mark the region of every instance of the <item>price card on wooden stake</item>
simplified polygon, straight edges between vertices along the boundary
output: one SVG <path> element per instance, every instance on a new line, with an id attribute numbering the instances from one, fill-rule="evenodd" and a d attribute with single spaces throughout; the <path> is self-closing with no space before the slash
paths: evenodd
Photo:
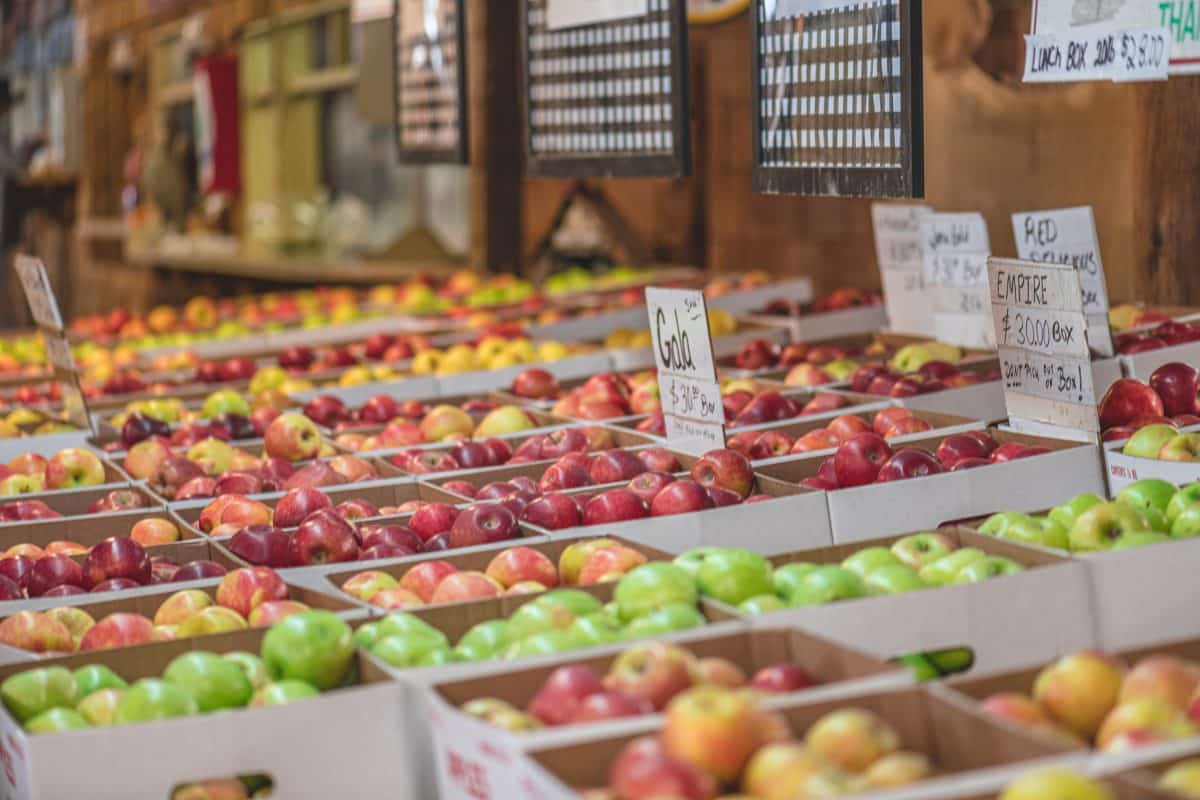
<path id="1" fill-rule="evenodd" d="M 931 296 L 924 282 L 923 267 L 922 220 L 933 211 L 928 206 L 905 204 L 872 204 L 872 217 L 877 258 L 890 328 L 895 332 L 933 336 L 932 312 L 933 308 Z"/>
<path id="2" fill-rule="evenodd" d="M 725 447 L 724 409 L 714 360 L 705 299 L 701 290 L 663 289 L 650 287 L 645 292 L 667 438 L 672 447 L 684 452 L 699 455 L 711 450 Z"/>
<path id="3" fill-rule="evenodd" d="M 15 266 L 34 320 L 40 327 L 53 330 L 63 330 L 63 323 L 60 311 L 43 262 L 38 259 L 18 254 L 15 259 Z"/>
<path id="4" fill-rule="evenodd" d="M 931 288 L 933 296 L 933 334 L 940 340 L 966 347 L 992 349 L 995 345 L 990 313 L 987 283 L 987 260 L 990 254 L 990 242 L 986 223 L 980 212 L 964 213 L 932 213 L 922 219 L 923 274 L 926 285 Z"/>
<path id="5" fill-rule="evenodd" d="M 1103 357 L 1113 357 L 1114 350 L 1108 317 L 1109 301 L 1093 211 L 1089 206 L 1018 213 L 1012 216 L 1018 258 L 1028 261 L 1069 264 L 1078 272 L 1083 293 L 1084 312 L 1088 317 L 1089 332 L 1088 341 L 1095 351 Z"/>
<path id="6" fill-rule="evenodd" d="M 1022 418 L 1059 427 L 1099 433 L 1096 393 L 1091 366 L 1091 352 L 1087 338 L 1088 324 L 1083 309 L 1083 293 L 1078 273 L 1071 265 L 991 258 L 988 262 L 989 293 L 1006 403 L 1010 418 Z"/>

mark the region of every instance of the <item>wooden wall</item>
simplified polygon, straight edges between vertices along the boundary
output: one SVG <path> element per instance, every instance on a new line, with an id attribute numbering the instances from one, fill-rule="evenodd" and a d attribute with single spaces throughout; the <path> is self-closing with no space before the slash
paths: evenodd
<path id="1" fill-rule="evenodd" d="M 1135 185 L 1144 145 L 1134 131 L 1142 109 L 1138 87 L 1095 84 L 1041 87 L 1020 85 L 1021 34 L 1028 29 L 1029 0 L 925 0 L 926 201 L 943 210 L 982 210 L 988 219 L 995 252 L 1012 255 L 1011 212 L 1073 204 L 1094 205 L 1111 289 L 1115 299 L 1146 296 L 1140 270 L 1134 209 L 1140 205 Z M 847 284 L 878 286 L 870 229 L 868 200 L 764 196 L 751 193 L 749 34 L 747 15 L 718 26 L 692 29 L 691 46 L 696 175 L 679 181 L 607 181 L 603 188 L 662 258 L 698 263 L 720 271 L 766 268 L 774 273 L 809 273 L 825 289 Z M 525 182 L 525 243 L 528 251 L 544 233 L 565 186 L 559 181 Z M 1185 85 L 1197 79 L 1173 79 L 1170 86 Z M 1200 277 L 1194 284 L 1200 301 Z"/>

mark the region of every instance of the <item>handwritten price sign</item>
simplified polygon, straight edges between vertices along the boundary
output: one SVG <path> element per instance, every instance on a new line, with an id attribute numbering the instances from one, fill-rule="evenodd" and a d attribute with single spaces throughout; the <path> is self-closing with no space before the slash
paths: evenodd
<path id="1" fill-rule="evenodd" d="M 700 454 L 712 449 L 724 447 L 724 410 L 714 362 L 705 301 L 701 290 L 660 289 L 651 287 L 645 291 L 667 437 L 672 446 L 685 452 Z"/>
<path id="2" fill-rule="evenodd" d="M 1170 62 L 1171 36 L 1166 27 L 1119 29 L 1108 26 L 1088 26 L 1084 28 L 1027 35 L 1025 81 L 1030 83 L 1108 80 L 1122 82 L 1166 79 Z"/>
<path id="3" fill-rule="evenodd" d="M 877 259 L 889 322 L 892 329 L 899 332 L 926 335 L 933 335 L 932 313 L 934 299 L 927 290 L 923 272 L 922 220 L 933 211 L 928 207 L 920 205 L 880 204 L 872 205 L 872 219 Z"/>
<path id="4" fill-rule="evenodd" d="M 987 259 L 990 253 L 990 244 L 986 222 L 980 213 L 932 213 L 922 219 L 923 259 L 923 272 L 926 284 L 934 288 L 933 333 L 939 339 L 966 347 L 989 348 L 994 346 L 987 294 Z"/>

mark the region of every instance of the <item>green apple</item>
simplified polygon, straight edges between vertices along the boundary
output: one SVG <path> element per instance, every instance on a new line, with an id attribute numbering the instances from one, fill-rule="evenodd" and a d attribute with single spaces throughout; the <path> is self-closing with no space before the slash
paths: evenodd
<path id="1" fill-rule="evenodd" d="M 1128 485 L 1117 494 L 1115 500 L 1141 510 L 1153 526 L 1153 530 L 1165 530 L 1167 509 L 1177 490 L 1175 486 L 1167 481 L 1155 478 L 1148 478 L 1136 481 Z"/>
<path id="2" fill-rule="evenodd" d="M 841 381 L 848 380 L 850 376 L 859 366 L 858 362 L 848 359 L 835 359 L 822 365 L 821 369 L 836 380 Z"/>
<path id="3" fill-rule="evenodd" d="M 52 708 L 74 708 L 80 698 L 79 690 L 72 672 L 64 667 L 46 667 L 25 671 L 9 677 L 0 684 L 0 697 L 10 712 L 22 723 Z"/>
<path id="4" fill-rule="evenodd" d="M 986 553 L 977 548 L 962 548 L 924 568 L 918 573 L 920 578 L 927 584 L 934 586 L 944 586 L 950 584 L 961 569 L 976 560 L 986 557 Z"/>
<path id="5" fill-rule="evenodd" d="M 748 599 L 738 606 L 739 612 L 747 615 L 756 616 L 787 608 L 787 604 L 779 596 L 773 595 L 762 595 Z"/>
<path id="6" fill-rule="evenodd" d="M 803 578 L 819 567 L 817 564 L 807 563 L 793 563 L 778 567 L 773 574 L 774 593 L 780 597 L 785 599 L 789 598 L 796 589 L 803 584 Z"/>
<path id="7" fill-rule="evenodd" d="M 1102 498 L 1093 493 L 1085 493 L 1077 496 L 1068 502 L 1057 506 L 1049 512 L 1048 517 L 1068 531 L 1073 526 L 1079 515 L 1091 508 L 1104 502 Z"/>
<path id="8" fill-rule="evenodd" d="M 369 649 L 381 636 L 378 622 L 371 622 L 362 625 L 354 631 L 354 639 L 356 646 L 365 649 Z"/>
<path id="9" fill-rule="evenodd" d="M 315 610 L 290 616 L 274 624 L 263 637 L 260 655 L 273 679 L 292 678 L 306 681 L 319 690 L 324 691 L 341 685 L 349 675 L 354 662 L 355 646 L 352 632 L 349 625 L 334 613 L 322 610 Z"/>
<path id="10" fill-rule="evenodd" d="M 198 707 L 195 699 L 189 691 L 165 680 L 152 678 L 139 680 L 126 690 L 118 703 L 113 719 L 114 724 L 126 724 L 193 715 L 197 713 Z"/>
<path id="11" fill-rule="evenodd" d="M 1080 515 L 1069 534 L 1070 549 L 1074 552 L 1092 552 L 1110 549 L 1115 539 L 1126 533 L 1151 530 L 1147 519 L 1138 509 L 1126 504 L 1114 502 L 1107 502 L 1092 508 Z"/>
<path id="12" fill-rule="evenodd" d="M 1016 512 L 1000 512 L 991 516 L 978 527 L 979 532 L 988 535 L 1003 538 L 1008 528 L 1017 523 L 1029 523 L 1033 521 L 1029 515 Z"/>
<path id="13" fill-rule="evenodd" d="M 611 626 L 603 612 L 600 612 L 577 618 L 567 630 L 572 635 L 588 646 L 595 646 L 612 643 L 618 641 L 620 637 L 618 630 Z"/>
<path id="14" fill-rule="evenodd" d="M 556 654 L 569 651 L 578 647 L 577 639 L 565 630 L 553 630 L 533 635 L 516 642 L 508 648 L 504 655 L 504 659 L 513 659 Z"/>
<path id="15" fill-rule="evenodd" d="M 1012 523 L 1007 527 L 1002 538 L 1007 540 L 1066 550 L 1068 546 L 1068 531 L 1061 526 L 1058 522 L 1050 519 L 1029 518 L 1028 520 L 1019 520 Z"/>
<path id="16" fill-rule="evenodd" d="M 80 701 L 75 710 L 79 712 L 90 725 L 100 727 L 108 726 L 113 724 L 117 707 L 124 694 L 124 690 L 110 688 L 96 690 Z"/>
<path id="17" fill-rule="evenodd" d="M 42 713 L 25 723 L 25 730 L 30 733 L 36 734 L 85 729 L 90 727 L 88 721 L 78 712 L 72 709 L 60 708 L 52 708 Z"/>
<path id="18" fill-rule="evenodd" d="M 420 660 L 431 652 L 449 650 L 447 644 L 432 637 L 417 635 L 398 635 L 381 638 L 370 650 L 371 654 L 395 668 L 405 668 L 417 666 Z"/>
<path id="19" fill-rule="evenodd" d="M 842 567 L 834 566 L 822 566 L 812 571 L 804 578 L 802 586 L 797 589 L 788 600 L 790 606 L 806 606 L 864 597 L 867 593 L 862 581 L 856 573 Z"/>
<path id="20" fill-rule="evenodd" d="M 1151 459 L 1157 459 L 1164 446 L 1178 435 L 1179 431 L 1174 426 L 1163 424 L 1157 424 L 1142 427 L 1127 441 L 1122 450 L 1125 455 Z"/>
<path id="21" fill-rule="evenodd" d="M 250 701 L 254 690 L 249 678 L 241 666 L 214 653 L 199 651 L 193 651 L 177 657 L 170 662 L 163 673 L 163 679 L 191 693 L 200 711 L 205 712 L 242 707 Z"/>
<path id="22" fill-rule="evenodd" d="M 103 689 L 124 689 L 128 686 L 127 682 L 105 665 L 101 664 L 91 664 L 75 670 L 74 677 L 80 698 L 84 698 L 96 691 Z"/>
<path id="23" fill-rule="evenodd" d="M 901 565 L 901 561 L 892 551 L 885 547 L 877 546 L 857 551 L 842 562 L 841 567 L 857 575 L 860 579 L 864 579 L 870 572 L 879 567 L 889 565 Z"/>
<path id="24" fill-rule="evenodd" d="M 269 682 L 269 676 L 265 665 L 259 657 L 251 653 L 243 651 L 232 651 L 221 656 L 226 660 L 239 666 L 243 671 L 255 690 L 260 689 Z"/>
<path id="25" fill-rule="evenodd" d="M 614 591 L 614 598 L 622 622 L 627 623 L 656 609 L 674 603 L 696 604 L 698 597 L 696 582 L 686 570 L 670 562 L 651 562 L 637 567 L 620 579 Z"/>
<path id="26" fill-rule="evenodd" d="M 769 561 L 760 555 L 746 550 L 727 549 L 718 551 L 705 559 L 695 577 L 698 588 L 701 594 L 734 606 L 751 597 L 773 592 L 773 568 Z"/>
<path id="27" fill-rule="evenodd" d="M 252 411 L 249 403 L 239 392 L 232 390 L 219 390 L 209 395 L 205 400 L 202 407 L 201 414 L 205 419 L 213 419 L 223 414 L 234 414 L 249 417 Z"/>
<path id="28" fill-rule="evenodd" d="M 675 558 L 673 563 L 682 568 L 690 575 L 695 578 L 703 562 L 711 555 L 721 551 L 724 548 L 714 547 L 698 547 L 686 551 Z"/>
<path id="29" fill-rule="evenodd" d="M 572 616 L 577 617 L 595 613 L 601 610 L 603 605 L 594 595 L 579 589 L 558 589 L 545 593 L 533 601 L 540 605 L 561 608 L 569 612 Z"/>
<path id="30" fill-rule="evenodd" d="M 1180 488 L 1168 504 L 1166 515 L 1169 523 L 1173 523 L 1187 507 L 1200 503 L 1200 481 Z"/>
<path id="31" fill-rule="evenodd" d="M 544 604 L 535 600 L 520 607 L 509 617 L 507 624 L 507 634 L 510 641 L 517 642 L 530 636 L 553 630 L 564 630 L 572 625 L 577 618 L 575 614 L 563 607 L 555 604 Z"/>
<path id="32" fill-rule="evenodd" d="M 421 656 L 417 661 L 416 666 L 421 667 L 431 667 L 442 666 L 454 663 L 462 663 L 465 659 L 453 650 L 445 648 L 430 651 Z"/>
<path id="33" fill-rule="evenodd" d="M 1112 548 L 1114 550 L 1134 549 L 1170 541 L 1171 537 L 1165 534 L 1152 532 L 1133 532 L 1121 535 L 1114 542 Z"/>
<path id="34" fill-rule="evenodd" d="M 670 604 L 633 620 L 622 632 L 622 638 L 630 639 L 652 637 L 703 626 L 707 620 L 695 606 L 684 604 Z"/>
<path id="35" fill-rule="evenodd" d="M 316 688 L 300 680 L 289 679 L 280 681 L 267 683 L 255 692 L 251 701 L 251 706 L 277 706 L 320 695 Z"/>
<path id="36" fill-rule="evenodd" d="M 1015 574 L 1024 571 L 1024 567 L 1014 560 L 1003 557 L 990 556 L 976 560 L 962 568 L 953 579 L 952 584 L 961 584 L 974 583 L 1005 575 Z"/>
<path id="37" fill-rule="evenodd" d="M 901 594 L 928 588 L 927 584 L 921 580 L 916 570 L 905 564 L 895 564 L 877 567 L 868 574 L 864 582 L 868 595 L 873 596 Z"/>
<path id="38" fill-rule="evenodd" d="M 462 636 L 456 646 L 460 651 L 481 652 L 490 656 L 500 653 L 510 642 L 507 632 L 507 620 L 489 620 L 475 625 Z"/>
<path id="39" fill-rule="evenodd" d="M 442 632 L 423 620 L 411 614 L 400 612 L 388 615 L 378 622 L 378 634 L 377 641 L 383 638 L 400 635 L 413 635 L 430 637 L 448 645 L 448 641 Z"/>
<path id="40" fill-rule="evenodd" d="M 916 570 L 920 570 L 924 567 L 953 552 L 956 548 L 953 542 L 943 534 L 929 532 L 915 534 L 901 538 L 892 545 L 891 551 L 900 561 Z"/>
<path id="41" fill-rule="evenodd" d="M 1182 511 L 1171 524 L 1169 533 L 1172 538 L 1189 538 L 1200 536 L 1200 505 L 1192 505 Z"/>

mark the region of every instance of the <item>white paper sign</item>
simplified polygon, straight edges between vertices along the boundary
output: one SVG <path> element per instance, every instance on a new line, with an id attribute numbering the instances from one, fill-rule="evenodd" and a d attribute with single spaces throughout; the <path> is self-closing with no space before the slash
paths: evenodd
<path id="1" fill-rule="evenodd" d="M 1022 418 L 1052 425 L 1095 433 L 1099 431 L 1096 396 L 1079 273 L 1070 265 L 993 258 L 988 261 L 989 293 L 1006 403 L 1010 418 Z"/>
<path id="2" fill-rule="evenodd" d="M 1084 309 L 1089 325 L 1089 343 L 1101 356 L 1110 357 L 1115 353 L 1108 321 L 1109 299 L 1107 294 L 1106 281 L 1092 208 L 1084 206 L 1063 209 L 1018 213 L 1013 215 L 1013 226 L 1018 258 L 1027 261 L 1069 264 L 1078 272 L 1083 294 Z"/>
<path id="3" fill-rule="evenodd" d="M 880 270 L 885 304 L 891 329 L 897 332 L 930 336 L 934 334 L 932 317 L 933 299 L 925 284 L 923 272 L 923 249 L 921 231 L 922 220 L 933 211 L 928 206 L 905 204 L 872 204 L 873 227 L 878 265 Z"/>
<path id="4" fill-rule="evenodd" d="M 546 27 L 550 30 L 554 30 L 602 23 L 631 17 L 644 16 L 648 13 L 648 0 L 548 0 L 546 10 Z"/>
<path id="5" fill-rule="evenodd" d="M 933 333 L 938 339 L 965 347 L 989 349 L 994 348 L 994 342 L 987 287 L 987 258 L 991 251 L 986 223 L 981 213 L 974 212 L 961 213 L 933 213 L 922 218 L 923 274 L 926 285 L 933 290 Z"/>
<path id="6" fill-rule="evenodd" d="M 38 259 L 18 254 L 15 259 L 15 267 L 24 290 L 34 320 L 41 327 L 57 330 L 63 330 L 62 317 L 51 285 L 43 263 Z"/>
<path id="7" fill-rule="evenodd" d="M 1107 26 L 1089 26 L 1059 32 L 1032 34 L 1026 37 L 1025 83 L 1038 83 L 1108 80 L 1118 82 L 1167 80 L 1171 43 L 1170 31 L 1162 27 L 1122 29 Z"/>
<path id="8" fill-rule="evenodd" d="M 713 357 L 705 298 L 701 290 L 665 289 L 650 287 L 645 292 L 667 437 L 672 447 L 688 453 L 699 454 L 725 446 L 723 405 Z"/>
<path id="9" fill-rule="evenodd" d="M 44 345 L 47 357 L 52 366 L 57 370 L 73 373 L 77 372 L 77 368 L 73 359 L 69 342 L 65 335 L 57 335 L 47 331 L 43 336 Z"/>
<path id="10" fill-rule="evenodd" d="M 1200 72 L 1200 7 L 1195 0 L 1038 0 L 1032 22 L 1032 33 L 1036 35 L 1057 34 L 1069 39 L 1093 32 L 1114 32 L 1121 34 L 1144 29 L 1165 29 L 1167 33 L 1169 72 L 1173 74 L 1192 74 Z M 1134 52 L 1135 63 L 1149 57 Z"/>

